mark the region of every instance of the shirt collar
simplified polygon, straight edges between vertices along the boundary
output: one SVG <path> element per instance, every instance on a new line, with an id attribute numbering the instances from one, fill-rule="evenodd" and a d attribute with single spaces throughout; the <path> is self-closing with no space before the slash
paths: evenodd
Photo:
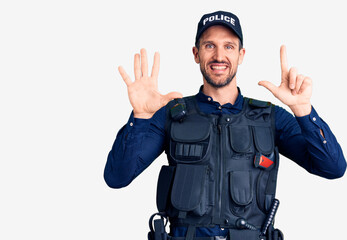
<path id="1" fill-rule="evenodd" d="M 239 87 L 237 87 L 238 91 L 238 95 L 236 100 L 234 104 L 228 103 L 222 105 L 223 107 L 232 109 L 236 109 L 241 111 L 243 107 L 243 97 L 241 93 L 241 91 Z M 203 85 L 202 85 L 199 90 L 199 92 L 196 96 L 197 100 L 201 102 L 206 103 L 217 105 L 221 105 L 219 104 L 221 103 L 214 101 L 212 97 L 204 94 L 203 91 Z"/>

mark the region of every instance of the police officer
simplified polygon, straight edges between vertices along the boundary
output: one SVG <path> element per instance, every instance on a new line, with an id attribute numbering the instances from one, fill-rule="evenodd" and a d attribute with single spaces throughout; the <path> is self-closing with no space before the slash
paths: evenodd
<path id="1" fill-rule="evenodd" d="M 237 85 L 237 69 L 244 59 L 243 36 L 238 17 L 229 12 L 220 11 L 203 15 L 199 22 L 193 52 L 195 62 L 199 64 L 203 78 L 203 83 L 197 95 L 183 98 L 180 93 L 174 92 L 164 95 L 158 92 L 157 81 L 159 69 L 159 54 L 155 53 L 152 71 L 149 77 L 146 51 L 142 48 L 140 54 L 135 55 L 134 63 L 135 81 L 132 81 L 123 68 L 119 66 L 119 71 L 128 88 L 128 94 L 133 110 L 128 122 L 119 132 L 107 160 L 104 173 L 105 182 L 112 188 L 125 187 L 157 158 L 164 150 L 168 156 L 168 166 L 163 166 L 158 180 L 157 205 L 162 217 L 168 217 L 170 221 L 170 232 L 168 236 L 160 228 L 159 222 L 149 235 L 149 239 L 226 239 L 227 235 L 231 239 L 283 239 L 281 232 L 273 227 L 272 221 L 278 202 L 275 197 L 276 182 L 279 159 L 279 153 L 291 159 L 311 173 L 330 179 L 338 178 L 344 175 L 346 164 L 341 148 L 326 123 L 322 121 L 310 102 L 312 91 L 312 80 L 308 77 L 298 73 L 295 68 L 288 68 L 285 45 L 280 48 L 281 74 L 281 83 L 278 87 L 266 80 L 258 83 L 267 89 L 284 104 L 290 108 L 294 116 L 282 108 L 269 103 L 243 97 Z"/>

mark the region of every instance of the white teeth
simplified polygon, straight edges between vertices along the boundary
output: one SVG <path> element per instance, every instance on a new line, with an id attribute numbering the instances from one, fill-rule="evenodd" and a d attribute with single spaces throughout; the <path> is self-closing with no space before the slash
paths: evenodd
<path id="1" fill-rule="evenodd" d="M 212 66 L 212 69 L 221 70 L 226 69 L 226 66 Z"/>

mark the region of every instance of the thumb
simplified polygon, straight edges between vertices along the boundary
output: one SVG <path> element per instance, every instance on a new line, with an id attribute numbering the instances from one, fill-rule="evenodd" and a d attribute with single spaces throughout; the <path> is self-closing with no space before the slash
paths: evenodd
<path id="1" fill-rule="evenodd" d="M 184 96 L 181 93 L 177 92 L 171 92 L 165 95 L 163 95 L 163 99 L 162 100 L 164 105 L 168 104 L 167 103 L 173 99 L 177 98 L 181 98 Z"/>
<path id="2" fill-rule="evenodd" d="M 262 86 L 269 90 L 274 96 L 277 96 L 278 88 L 277 86 L 276 86 L 272 83 L 268 81 L 262 81 L 258 82 L 258 85 Z"/>

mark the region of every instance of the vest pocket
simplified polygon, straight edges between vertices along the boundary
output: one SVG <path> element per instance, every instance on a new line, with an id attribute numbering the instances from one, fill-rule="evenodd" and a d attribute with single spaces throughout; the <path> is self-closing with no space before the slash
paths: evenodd
<path id="1" fill-rule="evenodd" d="M 268 155 L 274 152 L 274 140 L 273 133 L 271 127 L 262 127 L 254 126 L 252 127 L 253 131 L 255 145 L 258 151 L 259 152 L 265 155 Z"/>
<path id="2" fill-rule="evenodd" d="M 234 171 L 230 172 L 229 177 L 230 193 L 231 197 L 236 204 L 240 206 L 244 206 L 249 205 L 252 201 L 253 199 L 253 195 L 252 176 L 250 171 Z"/>
<path id="3" fill-rule="evenodd" d="M 229 202 L 229 207 L 232 213 L 237 216 L 243 217 L 247 217 L 252 205 L 253 199 L 253 189 L 252 176 L 250 171 L 233 171 L 229 173 L 229 195 L 231 200 Z"/>
<path id="4" fill-rule="evenodd" d="M 249 126 L 229 126 L 229 132 L 230 144 L 233 150 L 238 153 L 248 153 L 253 151 L 252 142 L 253 144 L 252 133 L 252 132 Z"/>
<path id="5" fill-rule="evenodd" d="M 171 202 L 173 207 L 180 211 L 185 212 L 192 212 L 196 215 L 202 216 L 208 211 L 209 199 L 209 171 L 207 165 L 195 165 L 177 164 L 176 171 L 172 188 L 171 197 Z"/>
<path id="6" fill-rule="evenodd" d="M 211 124 L 205 117 L 193 115 L 188 117 L 182 122 L 172 122 L 170 133 L 171 136 L 170 141 L 170 156 L 175 162 L 180 163 L 198 163 L 204 161 L 206 158 L 208 161 L 208 157 L 210 142 L 210 136 Z"/>

